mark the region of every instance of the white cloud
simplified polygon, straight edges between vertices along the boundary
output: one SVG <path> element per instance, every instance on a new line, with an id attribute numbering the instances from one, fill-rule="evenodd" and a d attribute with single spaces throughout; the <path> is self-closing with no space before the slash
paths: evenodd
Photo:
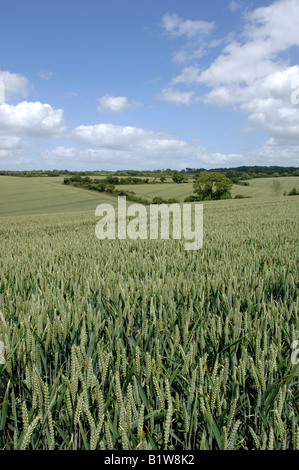
<path id="1" fill-rule="evenodd" d="M 7 71 L 0 71 L 0 76 L 1 92 L 1 98 L 0 103 L 4 102 L 10 98 L 15 95 L 21 95 L 22 97 L 26 97 L 28 93 L 29 82 L 28 82 L 27 78 L 19 74 L 11 73 Z"/>
<path id="2" fill-rule="evenodd" d="M 0 136 L 0 157 L 1 169 L 17 169 L 19 165 L 26 164 L 30 163 L 31 159 L 25 158 L 23 155 L 26 150 L 28 143 L 17 136 Z"/>
<path id="3" fill-rule="evenodd" d="M 297 82 L 299 90 L 299 65 L 290 65 L 290 59 L 286 54 L 291 47 L 299 48 L 299 30 L 298 26 L 299 10 L 299 0 L 279 0 L 268 6 L 256 8 L 253 12 L 246 12 L 243 32 L 238 38 L 234 35 L 228 35 L 226 39 L 227 43 L 216 58 L 210 65 L 203 68 L 195 58 L 195 53 L 198 48 L 196 40 L 193 47 L 193 58 L 191 43 L 188 42 L 189 51 L 183 50 L 177 52 L 178 61 L 182 61 L 188 57 L 194 59 L 189 66 L 183 68 L 179 74 L 171 79 L 169 88 L 164 90 L 165 100 L 169 94 L 169 101 L 178 102 L 175 98 L 177 92 L 179 96 L 185 97 L 180 102 L 185 104 L 202 103 L 220 106 L 232 106 L 248 113 L 248 117 L 251 127 L 261 130 L 268 134 L 270 145 L 286 143 L 294 146 L 299 140 L 299 106 L 295 106 L 291 101 L 291 97 Z M 178 16 L 172 15 L 163 19 L 169 31 L 178 31 L 181 22 Z M 197 96 L 195 88 L 190 91 L 192 85 L 197 87 L 200 85 L 210 87 L 210 91 L 201 96 Z M 232 1 L 229 5 L 230 9 L 236 11 L 239 3 Z M 187 93 L 183 89 L 184 85 L 189 87 Z M 179 83 L 180 91 L 175 90 Z"/>
<path id="4" fill-rule="evenodd" d="M 245 34 L 249 40 L 262 42 L 262 44 L 267 44 L 269 51 L 275 54 L 288 48 L 294 45 L 299 46 L 299 33 L 298 26 L 299 4 L 298 0 L 280 0 L 267 7 L 261 7 L 248 14 L 248 23 L 245 29 Z"/>
<path id="5" fill-rule="evenodd" d="M 171 14 L 167 13 L 162 19 L 161 26 L 166 33 L 168 33 L 171 38 L 185 41 L 182 48 L 176 51 L 172 54 L 172 60 L 176 63 L 187 63 L 191 61 L 200 59 L 203 56 L 210 50 L 225 41 L 225 39 L 220 39 L 214 40 L 210 38 L 211 33 L 215 28 L 215 23 L 199 20 L 185 20 L 181 18 L 175 13 Z"/>
<path id="6" fill-rule="evenodd" d="M 0 136 L 0 149 L 3 150 L 8 150 L 20 148 L 21 144 L 21 140 L 20 137 L 14 136 Z"/>
<path id="7" fill-rule="evenodd" d="M 289 65 L 281 59 L 280 54 L 288 49 L 292 46 L 299 46 L 299 30 L 298 26 L 299 10 L 299 4 L 298 0 L 281 0 L 267 7 L 258 8 L 247 15 L 247 22 L 245 25 L 242 40 L 236 41 L 231 41 L 223 50 L 217 59 L 205 70 L 201 74 L 200 80 L 209 85 L 215 87 L 225 84 L 240 83 L 250 85 L 256 80 L 269 74 L 279 71 Z"/>
<path id="8" fill-rule="evenodd" d="M 162 21 L 162 26 L 166 32 L 176 37 L 181 36 L 185 36 L 190 39 L 200 35 L 204 36 L 209 35 L 215 26 L 214 22 L 210 22 L 199 20 L 184 20 L 174 13 L 174 14 L 167 13 L 163 16 Z"/>
<path id="9" fill-rule="evenodd" d="M 0 92 L 0 148 L 1 168 L 5 169 L 20 169 L 28 168 L 28 165 L 34 165 L 34 160 L 39 158 L 39 150 L 34 138 L 46 138 L 50 139 L 62 136 L 65 131 L 65 127 L 62 109 L 55 109 L 51 105 L 38 102 L 21 101 L 14 105 L 7 102 L 11 97 L 26 97 L 28 92 L 29 83 L 26 77 L 5 71 L 0 71 L 0 82 L 3 86 L 0 90 L 4 91 L 2 98 Z"/>
<path id="10" fill-rule="evenodd" d="M 0 134 L 19 135 L 30 137 L 58 136 L 65 130 L 62 109 L 55 109 L 48 104 L 44 104 L 39 102 L 30 102 L 24 101 L 15 105 L 11 105 L 4 103 L 0 104 Z"/>
<path id="11" fill-rule="evenodd" d="M 167 134 L 130 126 L 121 126 L 109 124 L 99 124 L 92 126 L 79 126 L 75 128 L 72 135 L 73 140 L 77 141 L 80 146 L 85 146 L 88 152 L 87 154 L 101 157 L 102 155 L 110 156 L 114 163 L 125 161 L 130 163 L 130 167 L 134 166 L 149 168 L 155 164 L 161 167 L 161 164 L 166 166 L 168 161 L 175 161 L 176 163 L 181 160 L 183 168 L 186 161 L 193 159 L 195 155 L 199 153 L 199 147 L 183 140 L 179 140 Z M 72 153 L 78 154 L 77 150 L 72 149 Z"/>
<path id="12" fill-rule="evenodd" d="M 99 124 L 92 126 L 79 126 L 75 128 L 72 135 L 73 139 L 81 145 L 88 147 L 113 151 L 112 154 L 120 152 L 119 154 L 124 156 L 129 154 L 135 159 L 147 159 L 158 158 L 158 159 L 179 158 L 184 159 L 185 156 L 190 157 L 197 148 L 185 141 L 176 139 L 169 135 L 131 126 L 122 126 L 110 124 Z"/>
<path id="13" fill-rule="evenodd" d="M 196 66 L 187 66 L 189 67 L 185 67 L 182 71 L 181 74 L 173 78 L 171 82 L 173 86 L 174 85 L 180 83 L 188 84 L 195 83 L 200 83 L 200 73 L 199 75 L 200 69 Z"/>
<path id="14" fill-rule="evenodd" d="M 143 169 L 166 168 L 179 168 L 183 169 L 187 166 L 193 166 L 198 168 L 204 165 L 207 167 L 215 167 L 225 163 L 230 159 L 235 162 L 243 156 L 234 154 L 230 155 L 226 155 L 221 153 L 210 153 L 204 148 L 197 147 L 183 141 L 179 141 L 175 139 L 152 139 L 148 138 L 138 142 L 137 145 L 116 149 L 109 148 L 75 147 L 69 147 L 59 146 L 50 150 L 46 150 L 43 154 L 43 159 L 47 168 L 65 167 L 75 169 L 87 169 L 85 167 L 97 169 L 134 169 L 138 168 Z"/>
<path id="15" fill-rule="evenodd" d="M 99 105 L 97 108 L 99 112 L 118 113 L 119 113 L 126 109 L 132 108 L 136 108 L 142 106 L 142 103 L 137 102 L 133 100 L 133 101 L 130 102 L 127 97 L 123 96 L 115 96 L 108 94 L 107 94 L 102 97 L 98 99 Z"/>
<path id="16" fill-rule="evenodd" d="M 225 47 L 222 54 L 212 63 L 212 65 L 202 72 L 200 78 L 201 82 L 213 87 L 219 86 L 223 84 L 231 84 L 242 83 L 249 85 L 253 83 L 255 79 L 265 76 L 270 73 L 280 70 L 280 65 L 271 60 L 271 53 L 269 45 L 270 44 L 250 41 L 243 45 L 235 41 Z"/>
<path id="17" fill-rule="evenodd" d="M 211 152 L 209 149 L 173 139 L 152 138 L 148 137 L 143 140 L 132 140 L 132 145 L 116 149 L 111 148 L 77 147 L 70 147 L 60 146 L 43 152 L 43 160 L 46 168 L 68 168 L 80 170 L 88 169 L 107 169 L 111 170 L 122 169 L 142 169 L 175 168 L 182 169 L 187 167 L 200 168 L 235 167 L 241 165 L 281 165 L 298 166 L 299 145 L 291 147 L 287 145 L 276 146 L 269 142 L 260 148 L 236 153 Z"/>
<path id="18" fill-rule="evenodd" d="M 177 105 L 189 105 L 194 94 L 194 92 L 193 91 L 189 92 L 181 92 L 171 87 L 167 87 L 169 88 L 164 88 L 160 93 L 155 96 L 156 99 L 173 103 Z"/>
<path id="19" fill-rule="evenodd" d="M 257 128 L 261 128 L 270 136 L 272 144 L 275 142 L 279 143 L 283 142 L 291 144 L 295 142 L 299 142 L 299 106 L 294 105 L 291 99 L 293 91 L 292 86 L 293 83 L 299 83 L 299 66 L 293 66 L 269 74 L 262 78 L 258 78 L 249 86 L 240 86 L 240 84 L 228 84 L 214 88 L 212 91 L 203 97 L 203 102 L 218 105 L 234 105 L 247 112 L 249 120 Z"/>
<path id="20" fill-rule="evenodd" d="M 29 169 L 33 162 L 33 159 L 29 157 L 24 157 L 19 154 L 19 153 L 6 150 L 1 150 L 0 148 L 0 157 L 1 169 L 4 170 L 20 170 Z"/>
<path id="21" fill-rule="evenodd" d="M 185 168 L 186 163 L 194 158 L 194 148 L 185 142 L 173 140 L 145 140 L 139 143 L 136 147 L 114 149 L 110 148 L 78 147 L 68 147 L 60 146 L 44 152 L 43 157 L 46 167 L 52 168 L 63 167 L 75 169 L 84 169 L 88 168 L 99 169 L 150 169 L 168 167 L 176 167 Z"/>
<path id="22" fill-rule="evenodd" d="M 214 168 L 220 166 L 232 166 L 256 164 L 282 164 L 282 160 L 286 164 L 295 164 L 297 156 L 296 152 L 285 147 L 282 154 L 278 149 L 274 150 L 270 142 L 259 150 L 234 153 L 212 152 L 207 148 L 161 133 L 154 132 L 150 130 L 128 126 L 120 126 L 109 124 L 99 124 L 94 126 L 79 126 L 74 129 L 72 137 L 80 146 L 71 148 L 59 147 L 46 153 L 48 158 L 54 158 L 56 162 L 69 161 L 75 162 L 83 168 L 85 164 L 90 164 L 97 168 L 105 167 L 114 169 L 121 168 L 162 168 L 170 167 L 175 168 L 198 167 Z"/>
<path id="23" fill-rule="evenodd" d="M 233 12 L 237 11 L 238 10 L 242 7 L 240 3 L 236 2 L 235 0 L 231 0 L 228 6 L 229 9 Z"/>
<path id="24" fill-rule="evenodd" d="M 119 126 L 111 124 L 97 124 L 99 125 L 87 126 L 82 125 L 77 127 L 73 130 L 73 138 L 81 144 L 89 146 L 99 147 L 117 150 L 117 149 L 126 150 L 131 148 L 138 142 L 139 142 L 148 136 L 148 133 L 144 130 L 139 128 L 128 126 Z"/>

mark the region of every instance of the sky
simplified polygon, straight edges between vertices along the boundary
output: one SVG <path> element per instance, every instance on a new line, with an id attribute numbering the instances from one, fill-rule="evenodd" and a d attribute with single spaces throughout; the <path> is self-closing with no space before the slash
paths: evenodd
<path id="1" fill-rule="evenodd" d="M 261 165 L 299 166 L 299 0 L 102 0 L 1 0 L 0 56 L 0 170 L 114 170 L 135 169 L 139 170 L 231 167 Z"/>

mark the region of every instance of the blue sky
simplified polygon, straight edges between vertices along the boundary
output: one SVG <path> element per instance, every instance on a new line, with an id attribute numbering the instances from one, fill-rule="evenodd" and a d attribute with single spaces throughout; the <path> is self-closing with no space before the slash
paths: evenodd
<path id="1" fill-rule="evenodd" d="M 50 169 L 91 170 L 235 167 L 241 165 L 298 165 L 299 159 L 299 0 L 183 0 L 83 0 L 11 0 L 1 4 L 0 57 L 0 169 Z"/>

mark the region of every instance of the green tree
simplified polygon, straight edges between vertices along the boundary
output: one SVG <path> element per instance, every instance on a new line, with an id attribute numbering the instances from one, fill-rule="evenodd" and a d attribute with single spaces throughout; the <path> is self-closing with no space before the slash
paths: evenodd
<path id="1" fill-rule="evenodd" d="M 175 183 L 181 183 L 185 180 L 185 176 L 178 171 L 179 170 L 174 170 L 172 173 L 172 178 Z"/>
<path id="2" fill-rule="evenodd" d="M 162 184 L 166 179 L 166 177 L 162 174 L 164 173 L 160 173 L 159 176 L 159 178 Z"/>
<path id="3" fill-rule="evenodd" d="M 193 185 L 194 191 L 197 195 L 199 200 L 207 200 L 228 199 L 232 197 L 230 192 L 233 185 L 233 182 L 224 175 L 224 174 L 216 172 L 202 172 L 198 178 L 196 178 Z"/>
<path id="4" fill-rule="evenodd" d="M 159 204 L 166 203 L 166 201 L 162 198 L 158 196 L 157 196 L 153 198 L 152 203 L 153 204 Z"/>

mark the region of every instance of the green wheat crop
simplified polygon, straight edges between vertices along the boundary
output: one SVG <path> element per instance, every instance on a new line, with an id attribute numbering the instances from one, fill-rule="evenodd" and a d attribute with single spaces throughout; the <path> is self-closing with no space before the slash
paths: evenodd
<path id="1" fill-rule="evenodd" d="M 95 215 L 87 213 L 1 218 L 0 307 L 0 341 L 4 342 L 5 364 L 0 364 L 0 440 L 2 449 L 101 449 L 126 450 L 195 449 L 299 449 L 299 384 L 297 368 L 291 361 L 291 343 L 299 338 L 298 297 L 298 205 L 297 198 L 282 198 L 263 202 L 223 201 L 204 205 L 204 247 L 198 251 L 184 251 L 184 240 L 98 240 L 95 236 Z"/>

